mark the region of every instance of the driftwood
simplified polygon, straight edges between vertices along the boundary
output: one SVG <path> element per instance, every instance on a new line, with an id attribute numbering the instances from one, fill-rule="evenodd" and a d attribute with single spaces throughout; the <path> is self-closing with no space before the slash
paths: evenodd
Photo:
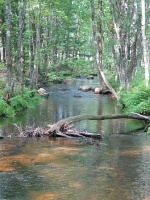
<path id="1" fill-rule="evenodd" d="M 119 119 L 123 118 L 130 119 L 142 120 L 142 121 L 146 122 L 145 127 L 149 124 L 150 120 L 150 118 L 147 116 L 141 115 L 137 113 L 129 113 L 131 114 L 126 114 L 108 115 L 80 115 L 71 117 L 64 119 L 61 120 L 52 125 L 47 125 L 48 128 L 42 129 L 44 128 L 38 128 L 40 127 L 34 129 L 32 128 L 29 129 L 24 132 L 19 130 L 21 138 L 22 137 L 40 137 L 45 135 L 51 137 L 64 137 L 68 138 L 79 137 L 88 137 L 98 139 L 98 138 L 101 139 L 102 138 L 100 134 L 88 133 L 88 132 L 75 129 L 74 126 L 69 125 L 74 123 L 85 120 L 98 120 Z"/>

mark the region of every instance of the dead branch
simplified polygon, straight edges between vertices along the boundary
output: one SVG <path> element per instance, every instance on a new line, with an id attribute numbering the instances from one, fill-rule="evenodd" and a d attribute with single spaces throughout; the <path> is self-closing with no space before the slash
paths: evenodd
<path id="1" fill-rule="evenodd" d="M 86 120 L 107 120 L 120 119 L 124 118 L 129 119 L 141 120 L 145 122 L 146 122 L 145 126 L 150 123 L 150 118 L 147 116 L 141 115 L 137 113 L 132 113 L 128 114 L 124 114 L 108 115 L 85 115 L 87 114 L 75 116 L 64 119 L 61 120 L 52 125 L 47 125 L 48 128 L 41 128 L 39 127 L 27 130 L 26 131 L 22 133 L 22 132 L 19 128 L 19 132 L 21 131 L 22 134 L 20 135 L 23 137 L 39 137 L 43 136 L 56 137 L 63 137 L 67 138 L 80 137 L 88 137 L 97 139 L 101 139 L 102 138 L 100 134 L 88 133 L 87 131 L 83 131 L 75 129 L 74 126 L 70 126 L 70 124 L 81 121 Z"/>

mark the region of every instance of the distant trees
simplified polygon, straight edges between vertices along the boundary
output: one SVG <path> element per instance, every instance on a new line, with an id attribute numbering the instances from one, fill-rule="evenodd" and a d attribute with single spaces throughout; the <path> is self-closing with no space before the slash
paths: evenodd
<path id="1" fill-rule="evenodd" d="M 10 87 L 12 92 L 16 90 L 18 86 L 21 94 L 22 93 L 25 82 L 29 80 L 30 87 L 34 88 L 38 82 L 39 74 L 47 77 L 48 74 L 53 71 L 67 71 L 67 73 L 79 72 L 78 67 L 82 70 L 86 70 L 83 65 L 91 65 L 87 62 L 92 56 L 93 46 L 91 42 L 91 34 L 89 30 L 91 30 L 90 26 L 89 9 L 87 5 L 78 1 L 67 0 L 65 1 L 58 0 L 58 1 L 46 1 L 37 0 L 33 1 L 25 0 L 10 1 L 10 0 L 5 1 L 1 0 L 0 3 L 0 46 L 0 60 L 5 63 L 6 60 L 7 70 L 7 86 Z"/>
<path id="2" fill-rule="evenodd" d="M 74 74 L 78 75 L 90 72 L 91 68 L 97 67 L 100 80 L 100 84 L 104 87 L 108 87 L 115 93 L 108 81 L 108 74 L 114 75 L 115 79 L 119 82 L 120 89 L 130 89 L 133 77 L 139 72 L 143 70 L 142 76 L 147 86 L 149 82 L 149 48 L 150 40 L 148 36 L 149 32 L 149 10 L 148 3 L 144 0 L 104 0 L 75 0 L 43 0 L 45 1 L 37 0 L 32 1 L 28 0 L 0 0 L 0 61 L 6 63 L 7 67 L 7 86 L 11 88 L 12 92 L 16 90 L 18 86 L 21 94 L 25 83 L 29 84 L 30 88 L 36 87 L 40 76 L 49 77 L 50 73 L 65 74 Z M 143 75 L 145 70 L 145 77 Z"/>

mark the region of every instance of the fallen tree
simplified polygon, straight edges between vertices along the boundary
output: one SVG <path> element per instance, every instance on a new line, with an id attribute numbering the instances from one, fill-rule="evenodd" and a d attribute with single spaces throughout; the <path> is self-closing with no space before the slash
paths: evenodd
<path id="1" fill-rule="evenodd" d="M 52 125 L 47 125 L 48 128 L 45 129 L 41 128 L 31 129 L 24 132 L 20 132 L 21 136 L 27 136 L 31 137 L 35 136 L 36 137 L 40 137 L 44 135 L 46 135 L 50 137 L 64 137 L 68 138 L 77 137 L 86 137 L 97 138 L 101 138 L 101 136 L 100 134 L 88 133 L 88 132 L 75 129 L 74 126 L 70 126 L 70 124 L 74 124 L 73 123 L 85 120 L 106 120 L 119 119 L 123 118 L 130 119 L 142 120 L 142 121 L 146 122 L 145 126 L 149 125 L 150 119 L 148 116 L 141 115 L 137 113 L 131 113 L 129 114 L 125 114 L 107 115 L 86 115 L 86 114 L 75 116 L 60 120 Z"/>

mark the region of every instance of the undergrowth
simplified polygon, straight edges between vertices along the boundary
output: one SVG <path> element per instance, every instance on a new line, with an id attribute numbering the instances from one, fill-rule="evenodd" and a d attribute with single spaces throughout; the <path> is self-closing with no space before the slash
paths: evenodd
<path id="1" fill-rule="evenodd" d="M 146 87 L 143 85 L 139 86 L 137 86 L 133 87 L 130 91 L 122 91 L 120 95 L 120 101 L 123 106 L 124 106 L 124 110 L 128 112 L 135 112 L 143 114 L 149 114 L 150 112 L 150 87 Z"/>
<path id="2" fill-rule="evenodd" d="M 3 117 L 11 117 L 15 115 L 19 112 L 27 108 L 31 107 L 35 105 L 39 99 L 39 95 L 37 94 L 35 90 L 32 90 L 32 91 L 26 88 L 25 87 L 23 94 L 23 96 L 19 95 L 19 92 L 15 94 L 7 101 L 5 101 L 5 99 L 1 97 L 0 100 L 0 116 Z"/>

